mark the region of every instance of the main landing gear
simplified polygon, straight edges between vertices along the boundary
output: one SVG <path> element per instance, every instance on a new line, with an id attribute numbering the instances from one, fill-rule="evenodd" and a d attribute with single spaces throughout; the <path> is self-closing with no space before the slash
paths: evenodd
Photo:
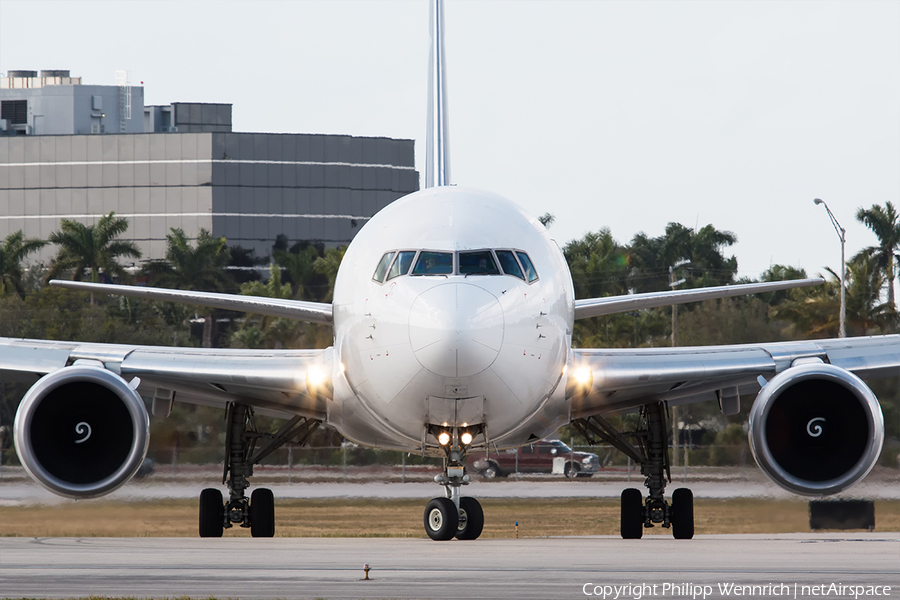
<path id="1" fill-rule="evenodd" d="M 469 476 L 465 473 L 464 458 L 464 449 L 472 440 L 474 433 L 454 427 L 452 435 L 445 429 L 435 433 L 445 450 L 444 472 L 435 477 L 435 482 L 445 486 L 446 497 L 433 499 L 427 504 L 424 514 L 424 525 L 426 533 L 432 540 L 445 541 L 455 538 L 462 540 L 473 540 L 478 538 L 483 531 L 484 515 L 480 503 L 474 498 L 461 496 L 460 487 L 469 483 Z"/>
<path id="2" fill-rule="evenodd" d="M 225 528 L 230 528 L 235 524 L 250 529 L 252 537 L 273 537 L 275 528 L 274 507 L 274 497 L 270 489 L 262 488 L 254 489 L 249 501 L 244 492 L 250 485 L 248 479 L 253 473 L 253 466 L 287 442 L 294 440 L 300 444 L 305 443 L 321 421 L 297 415 L 274 434 L 258 433 L 254 422 L 252 409 L 246 405 L 230 403 L 226 411 L 226 456 L 223 475 L 223 484 L 227 483 L 230 498 L 225 504 L 221 491 L 214 488 L 204 489 L 200 495 L 199 518 L 199 537 L 221 537 Z"/>
<path id="3" fill-rule="evenodd" d="M 640 539 L 644 528 L 649 528 L 659 524 L 665 528 L 671 527 L 674 539 L 691 539 L 694 533 L 693 498 L 691 490 L 684 488 L 675 489 L 670 504 L 664 498 L 665 486 L 671 479 L 669 468 L 667 444 L 666 407 L 662 402 L 642 406 L 640 424 L 636 431 L 626 434 L 619 432 L 607 421 L 599 416 L 573 420 L 573 424 L 592 444 L 598 441 L 609 443 L 627 455 L 641 467 L 641 472 L 646 478 L 644 484 L 650 492 L 644 500 L 640 491 L 634 488 L 623 490 L 621 497 L 621 536 L 625 539 Z"/>

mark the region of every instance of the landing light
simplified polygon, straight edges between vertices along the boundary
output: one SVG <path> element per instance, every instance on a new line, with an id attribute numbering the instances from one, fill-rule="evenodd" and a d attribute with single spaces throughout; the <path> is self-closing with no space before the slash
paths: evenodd
<path id="1" fill-rule="evenodd" d="M 592 374 L 591 370 L 587 367 L 580 367 L 574 371 L 573 376 L 577 383 L 584 385 L 590 382 L 592 378 Z"/>
<path id="2" fill-rule="evenodd" d="M 315 366 L 310 366 L 307 372 L 307 383 L 309 386 L 316 387 L 320 386 L 326 381 L 326 376 L 323 370 Z"/>
<path id="3" fill-rule="evenodd" d="M 446 431 L 442 432 L 438 435 L 438 439 L 439 443 L 443 446 L 448 444 L 450 440 L 450 436 Z"/>
<path id="4" fill-rule="evenodd" d="M 472 434 L 469 433 L 469 432 L 465 432 L 461 435 L 460 439 L 463 445 L 468 445 L 472 442 L 473 438 Z"/>

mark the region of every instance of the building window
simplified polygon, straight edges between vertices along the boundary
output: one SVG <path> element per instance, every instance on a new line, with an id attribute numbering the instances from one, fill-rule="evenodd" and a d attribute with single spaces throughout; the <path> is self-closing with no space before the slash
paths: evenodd
<path id="1" fill-rule="evenodd" d="M 27 124 L 27 100 L 9 100 L 0 102 L 0 119 L 5 119 L 10 125 Z"/>

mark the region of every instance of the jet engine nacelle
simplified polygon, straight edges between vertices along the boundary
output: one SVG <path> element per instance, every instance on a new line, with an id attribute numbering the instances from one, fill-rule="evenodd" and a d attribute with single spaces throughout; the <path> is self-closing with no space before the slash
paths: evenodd
<path id="1" fill-rule="evenodd" d="M 60 369 L 43 377 L 29 389 L 18 409 L 15 421 L 15 445 L 19 458 L 31 477 L 55 493 L 72 498 L 91 498 L 109 493 L 131 479 L 140 466 L 146 454 L 149 438 L 149 418 L 142 399 L 121 377 L 110 371 L 98 367 L 77 365 Z"/>
<path id="2" fill-rule="evenodd" d="M 750 415 L 750 443 L 756 462 L 769 478 L 787 490 L 800 495 L 815 496 L 834 494 L 851 487 L 865 477 L 873 467 L 881 451 L 884 437 L 884 423 L 881 408 L 874 394 L 859 377 L 846 370 L 829 364 L 817 362 L 793 367 L 777 375 L 763 387 L 753 404 Z"/>

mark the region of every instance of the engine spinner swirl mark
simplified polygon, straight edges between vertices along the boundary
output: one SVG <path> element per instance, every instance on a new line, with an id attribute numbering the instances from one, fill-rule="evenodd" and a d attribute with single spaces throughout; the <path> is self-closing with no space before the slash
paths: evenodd
<path id="1" fill-rule="evenodd" d="M 82 439 L 76 440 L 75 443 L 78 444 L 82 443 L 88 440 L 91 436 L 92 432 L 91 428 L 89 424 L 85 422 L 79 422 L 75 427 L 76 434 L 83 435 L 85 436 Z"/>
<path id="2" fill-rule="evenodd" d="M 823 427 L 817 423 L 815 426 L 812 425 L 818 421 L 826 422 L 826 418 L 818 417 L 810 420 L 807 425 L 807 433 L 812 437 L 819 437 L 823 432 Z"/>

